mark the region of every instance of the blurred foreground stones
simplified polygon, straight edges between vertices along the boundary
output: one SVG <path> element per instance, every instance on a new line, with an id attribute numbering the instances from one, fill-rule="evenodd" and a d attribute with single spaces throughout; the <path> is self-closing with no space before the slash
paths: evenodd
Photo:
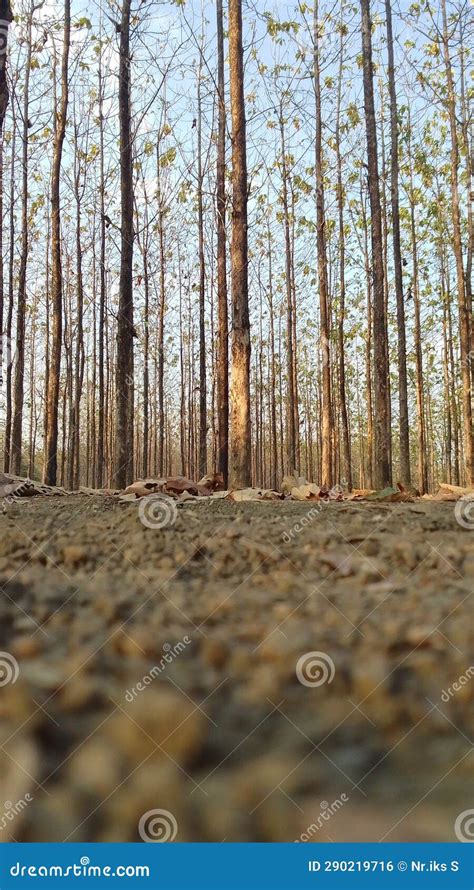
<path id="1" fill-rule="evenodd" d="M 12 503 L 0 519 L 0 649 L 17 659 L 19 678 L 0 687 L 0 815 L 26 799 L 0 831 L 0 841 L 136 841 L 140 815 L 158 807 L 172 812 L 178 823 L 177 841 L 295 841 L 312 825 L 312 841 L 451 841 L 455 817 L 468 807 L 472 770 L 474 670 L 472 607 L 474 533 L 456 523 L 452 504 L 420 501 L 415 504 L 330 503 L 314 506 L 289 502 L 234 504 L 222 500 L 185 503 L 172 526 L 154 530 L 141 525 L 135 506 L 104 497 L 72 496 Z M 302 654 L 325 653 L 335 667 L 333 680 L 311 687 L 299 683 L 295 667 Z M 331 816 L 330 807 L 344 794 L 348 800 Z"/>

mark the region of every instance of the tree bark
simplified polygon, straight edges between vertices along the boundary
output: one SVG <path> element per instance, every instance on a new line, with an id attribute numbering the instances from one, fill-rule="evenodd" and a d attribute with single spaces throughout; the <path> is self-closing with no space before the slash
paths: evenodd
<path id="1" fill-rule="evenodd" d="M 115 453 L 115 483 L 118 488 L 123 488 L 132 481 L 133 474 L 133 414 L 134 396 L 133 373 L 134 369 L 133 352 L 133 253 L 134 239 L 131 110 L 130 35 L 131 0 L 123 0 L 121 13 L 119 67 L 120 168 L 121 206 L 121 248 L 118 315 L 117 324 Z"/>
<path id="2" fill-rule="evenodd" d="M 232 173 L 233 183 L 232 206 L 232 243 L 231 247 L 233 331 L 232 340 L 231 409 L 231 485 L 237 488 L 250 486 L 251 482 L 250 373 L 250 333 L 248 288 L 247 172 L 242 25 L 242 9 L 241 0 L 229 0 L 229 52 L 232 131 Z"/>
<path id="3" fill-rule="evenodd" d="M 316 118 L 315 141 L 316 214 L 318 283 L 319 289 L 320 323 L 320 345 L 322 372 L 321 465 L 321 484 L 331 486 L 333 482 L 333 430 L 331 404 L 331 359 L 329 334 L 328 284 L 325 207 L 322 143 L 322 119 L 320 73 L 320 44 L 318 16 L 320 3 L 316 2 L 314 9 L 313 36 L 314 45 L 313 66 L 313 80 Z"/>
<path id="4" fill-rule="evenodd" d="M 451 144 L 450 159 L 452 233 L 455 260 L 459 318 L 463 411 L 465 471 L 466 481 L 469 485 L 474 483 L 474 444 L 472 411 L 471 342 L 470 315 L 467 303 L 467 294 L 465 274 L 463 262 L 458 176 L 459 160 L 459 143 L 456 114 L 456 101 L 453 74 L 450 56 L 446 4 L 445 0 L 441 0 L 441 5 L 443 24 L 442 41 L 447 89 L 447 107 L 449 119 Z"/>
<path id="5" fill-rule="evenodd" d="M 229 409 L 228 304 L 227 283 L 226 236 L 226 199 L 225 176 L 226 154 L 226 124 L 223 11 L 222 0 L 217 0 L 217 44 L 218 64 L 217 79 L 218 101 L 218 137 L 216 182 L 217 190 L 217 271 L 218 317 L 217 380 L 218 444 L 217 469 L 223 476 L 225 489 L 228 483 Z"/>
<path id="6" fill-rule="evenodd" d="M 390 104 L 390 133 L 391 155 L 390 177 L 393 253 L 397 314 L 398 352 L 399 424 L 400 448 L 400 476 L 403 483 L 409 486 L 411 481 L 408 400 L 405 311 L 403 285 L 400 228 L 399 192 L 399 160 L 397 106 L 391 4 L 391 0 L 385 0 L 388 62 L 388 73 Z"/>
<path id="7" fill-rule="evenodd" d="M 71 19 L 71 0 L 64 0 L 64 23 L 61 74 L 61 101 L 55 120 L 51 182 L 51 290 L 52 320 L 52 339 L 46 399 L 46 427 L 45 458 L 43 475 L 44 483 L 55 486 L 57 477 L 58 425 L 58 410 L 60 382 L 62 335 L 62 320 L 63 306 L 60 211 L 60 183 L 63 146 L 65 135 L 68 104 L 68 71 Z"/>
<path id="8" fill-rule="evenodd" d="M 381 489 L 391 484 L 389 420 L 389 400 L 388 395 L 389 371 L 387 341 L 387 326 L 385 305 L 382 224 L 377 149 L 377 141 L 373 83 L 372 41 L 371 36 L 370 0 L 361 0 L 361 18 L 364 98 L 368 167 L 368 180 L 371 214 L 372 273 L 373 285 L 373 328 L 374 350 L 374 406 L 375 410 L 374 427 L 374 486 Z"/>

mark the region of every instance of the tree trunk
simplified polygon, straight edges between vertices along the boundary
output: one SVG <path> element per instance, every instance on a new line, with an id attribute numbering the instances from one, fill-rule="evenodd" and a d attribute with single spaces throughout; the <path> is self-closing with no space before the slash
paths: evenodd
<path id="1" fill-rule="evenodd" d="M 320 322 L 320 344 L 322 372 L 321 465 L 321 484 L 332 486 L 333 458 L 332 450 L 333 437 L 331 403 L 331 362 L 329 333 L 328 284 L 326 241 L 326 230 L 322 142 L 322 120 L 320 74 L 319 33 L 319 5 L 316 1 L 314 9 L 314 18 L 313 37 L 314 41 L 313 80 L 315 100 L 316 120 L 315 143 L 316 212 L 318 282 L 319 288 Z"/>
<path id="2" fill-rule="evenodd" d="M 71 9 L 70 0 L 64 0 L 64 22 L 61 76 L 61 95 L 60 106 L 55 118 L 52 171 L 51 176 L 51 299 L 53 316 L 52 321 L 52 339 L 46 401 L 46 424 L 45 461 L 43 474 L 44 482 L 49 485 L 55 485 L 57 478 L 58 422 L 58 410 L 60 383 L 62 332 L 62 296 L 63 292 L 62 283 L 61 236 L 60 217 L 60 185 L 62 156 L 68 105 L 68 68 L 70 43 Z"/>
<path id="3" fill-rule="evenodd" d="M 389 371 L 387 341 L 387 329 L 385 305 L 382 227 L 377 148 L 377 140 L 374 99 L 372 49 L 370 10 L 370 0 L 361 0 L 364 103 L 365 112 L 368 168 L 368 179 L 371 215 L 372 269 L 373 289 L 374 386 L 374 403 L 375 411 L 374 434 L 374 483 L 376 488 L 383 488 L 391 484 L 388 387 L 389 381 Z"/>
<path id="4" fill-rule="evenodd" d="M 445 0 L 441 0 L 443 23 L 442 45 L 447 85 L 447 107 L 449 118 L 451 143 L 450 162 L 451 192 L 451 208 L 453 232 L 453 249 L 455 258 L 458 299 L 463 407 L 465 470 L 466 482 L 470 484 L 474 483 L 474 449 L 471 382 L 471 336 L 463 257 L 458 180 L 459 156 L 459 142 L 457 128 L 455 91 L 449 48 L 448 27 Z"/>
<path id="5" fill-rule="evenodd" d="M 121 249 L 118 316 L 117 327 L 115 450 L 115 483 L 118 488 L 124 488 L 133 479 L 133 420 L 134 388 L 133 373 L 134 369 L 133 352 L 133 243 L 134 239 L 131 110 L 130 37 L 131 0 L 123 0 L 121 14 L 120 37 L 119 80 L 120 159 L 121 217 Z"/>
<path id="6" fill-rule="evenodd" d="M 197 140 L 198 144 L 197 155 L 198 179 L 198 244 L 199 266 L 199 460 L 198 469 L 199 479 L 207 473 L 207 395 L 205 317 L 205 266 L 204 243 L 204 222 L 203 193 L 204 177 L 202 157 L 202 116 L 201 93 L 202 63 L 202 54 L 201 52 L 198 74 L 197 115 Z"/>
<path id="7" fill-rule="evenodd" d="M 217 191 L 217 270 L 218 316 L 217 379 L 218 445 L 217 470 L 223 475 L 225 489 L 228 483 L 229 377 L 228 339 L 228 310 L 226 252 L 226 202 L 225 179 L 226 149 L 226 124 L 225 89 L 223 12 L 222 0 L 217 0 L 217 44 L 218 62 L 217 81 L 218 97 L 218 137 L 216 183 Z"/>
<path id="8" fill-rule="evenodd" d="M 339 358 L 339 394 L 342 428 L 342 452 L 343 474 L 348 490 L 352 491 L 353 482 L 352 477 L 351 448 L 346 393 L 345 352 L 345 343 L 344 332 L 346 285 L 345 280 L 345 247 L 344 206 L 345 200 L 342 176 L 342 162 L 340 146 L 340 118 L 342 95 L 342 87 L 344 52 L 344 33 L 341 21 L 340 36 L 340 50 L 336 120 L 336 131 L 335 135 L 336 147 L 337 181 L 338 228 L 339 244 L 339 278 L 340 296 L 338 334 Z"/>
<path id="9" fill-rule="evenodd" d="M 400 439 L 400 480 L 408 486 L 411 482 L 407 373 L 406 342 L 405 308 L 404 301 L 400 231 L 399 192 L 399 160 L 398 137 L 397 102 L 395 79 L 394 54 L 393 42 L 391 0 L 385 0 L 387 38 L 389 94 L 390 98 L 390 129 L 391 163 L 390 175 L 393 253 L 397 315 L 398 345 L 399 427 Z"/>
<path id="10" fill-rule="evenodd" d="M 231 483 L 233 487 L 248 487 L 251 483 L 250 374 L 250 330 L 248 296 L 247 166 L 246 155 L 246 134 L 242 29 L 242 9 L 241 0 L 229 0 L 229 53 L 232 132 L 232 175 L 233 179 L 231 264 L 232 272 L 232 308 L 233 322 L 231 390 Z"/>
<path id="11" fill-rule="evenodd" d="M 286 345 L 287 369 L 287 402 L 286 406 L 287 428 L 287 463 L 286 470 L 289 475 L 295 474 L 296 468 L 296 437 L 295 418 L 294 359 L 293 348 L 294 344 L 293 329 L 292 261 L 291 253 L 290 222 L 288 199 L 288 178 L 283 111 L 281 103 L 279 117 L 280 135 L 283 213 L 285 245 L 285 278 L 287 325 L 287 341 Z"/>

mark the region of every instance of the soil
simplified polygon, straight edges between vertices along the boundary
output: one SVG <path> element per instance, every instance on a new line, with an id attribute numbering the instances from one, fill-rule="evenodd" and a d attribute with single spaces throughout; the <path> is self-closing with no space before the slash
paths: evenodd
<path id="1" fill-rule="evenodd" d="M 143 526 L 137 505 L 106 496 L 26 497 L 4 506 L 0 521 L 0 648 L 19 672 L 0 688 L 0 839 L 26 841 L 138 841 L 140 818 L 152 810 L 165 810 L 177 841 L 454 841 L 454 820 L 471 805 L 474 663 L 471 595 L 474 575 L 474 533 L 456 523 L 453 505 L 422 500 L 409 504 L 264 502 L 244 504 L 205 500 L 180 505 L 175 521 L 161 529 Z"/>

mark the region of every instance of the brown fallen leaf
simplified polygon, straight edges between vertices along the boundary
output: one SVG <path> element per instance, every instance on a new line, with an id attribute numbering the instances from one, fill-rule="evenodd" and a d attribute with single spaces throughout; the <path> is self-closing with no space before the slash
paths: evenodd
<path id="1" fill-rule="evenodd" d="M 319 500 L 321 491 L 318 485 L 314 483 L 306 483 L 293 487 L 291 490 L 291 497 L 296 500 Z"/>
<path id="2" fill-rule="evenodd" d="M 126 487 L 122 494 L 121 499 L 128 495 L 133 495 L 137 498 L 147 496 L 153 493 L 156 493 L 163 490 L 163 487 L 166 481 L 164 478 L 149 478 L 138 480 Z"/>
<path id="3" fill-rule="evenodd" d="M 462 487 L 445 483 L 439 483 L 438 491 L 429 499 L 440 501 L 456 501 L 466 496 L 474 495 L 474 487 Z"/>
<path id="4" fill-rule="evenodd" d="M 185 477 L 178 475 L 179 476 L 167 477 L 165 480 L 165 485 L 163 489 L 167 494 L 180 494 L 185 491 L 195 495 L 199 493 L 198 485 L 193 481 Z"/>
<path id="5" fill-rule="evenodd" d="M 237 502 L 241 502 L 263 500 L 282 500 L 284 496 L 280 493 L 272 490 L 250 488 L 235 490 L 230 490 L 227 496 L 227 499 Z"/>
<path id="6" fill-rule="evenodd" d="M 224 490 L 224 481 L 222 473 L 215 473 L 213 474 L 208 474 L 203 477 L 198 481 L 197 486 L 206 490 L 211 493 Z"/>

